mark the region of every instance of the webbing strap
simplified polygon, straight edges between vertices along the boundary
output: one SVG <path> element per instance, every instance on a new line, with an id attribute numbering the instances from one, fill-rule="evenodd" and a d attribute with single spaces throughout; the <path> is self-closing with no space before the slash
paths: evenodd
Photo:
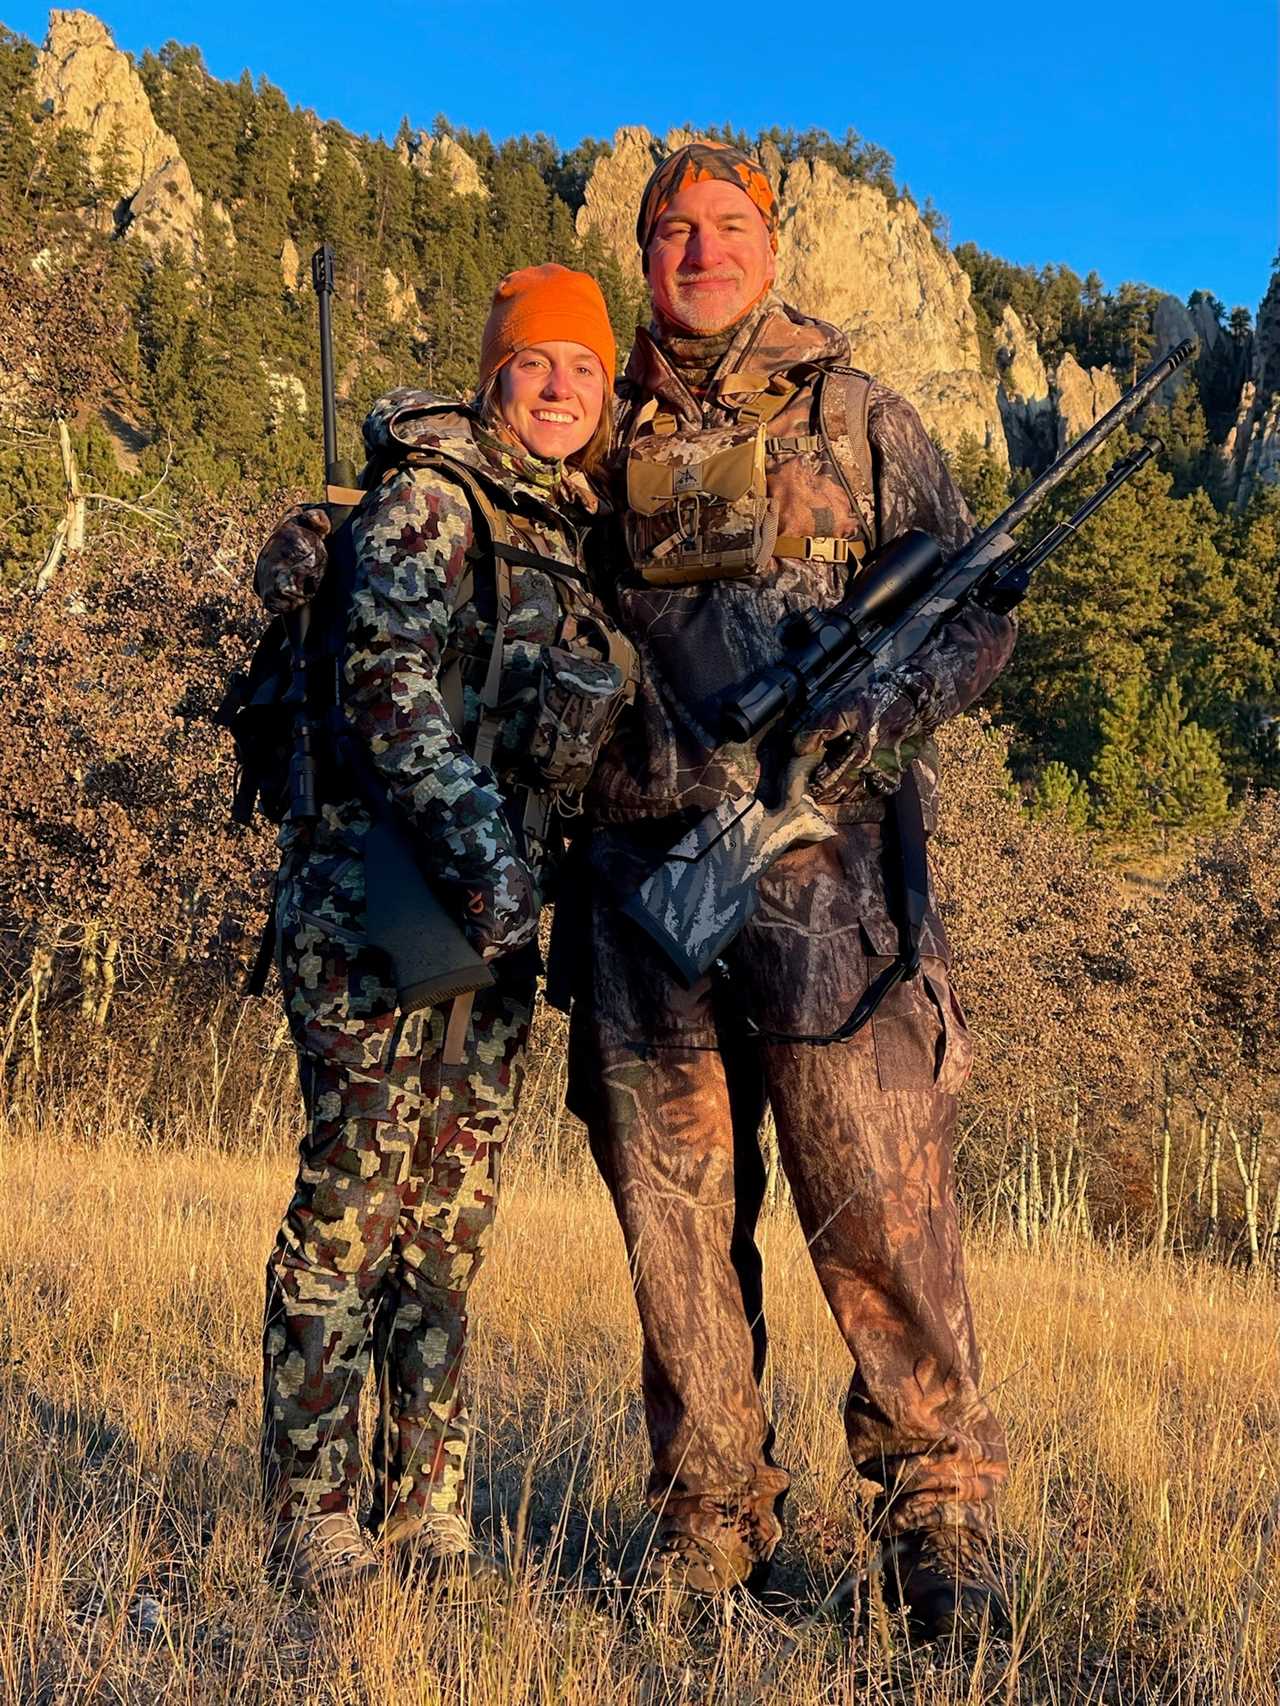
<path id="1" fill-rule="evenodd" d="M 482 712 L 473 750 L 473 755 L 477 763 L 487 768 L 491 767 L 502 721 L 498 713 L 504 657 L 506 629 L 512 611 L 512 582 L 509 561 L 495 550 L 496 612 L 494 639 L 482 694 Z"/>
<path id="2" fill-rule="evenodd" d="M 822 440 L 820 434 L 807 434 L 765 438 L 764 448 L 767 455 L 799 454 L 815 453 L 822 448 Z"/>
<path id="3" fill-rule="evenodd" d="M 774 549 L 775 556 L 799 558 L 806 561 L 816 561 L 843 565 L 851 559 L 860 562 L 865 554 L 865 542 L 860 539 L 779 534 Z"/>
<path id="4" fill-rule="evenodd" d="M 835 472 L 872 540 L 876 540 L 878 523 L 873 464 L 869 438 L 869 404 L 872 382 L 868 375 L 852 368 L 832 368 L 823 371 L 818 382 L 817 410 L 820 435 Z M 837 452 L 843 445 L 844 455 Z"/>
<path id="5" fill-rule="evenodd" d="M 765 378 L 745 372 L 732 372 L 715 381 L 716 397 L 721 406 L 734 411 L 740 420 L 751 423 L 764 423 L 769 421 L 789 403 L 799 389 L 799 383 L 774 376 Z"/>
<path id="6" fill-rule="evenodd" d="M 508 564 L 539 569 L 553 576 L 581 581 L 584 575 L 576 566 L 552 557 L 495 540 L 493 544 L 493 554 Z"/>

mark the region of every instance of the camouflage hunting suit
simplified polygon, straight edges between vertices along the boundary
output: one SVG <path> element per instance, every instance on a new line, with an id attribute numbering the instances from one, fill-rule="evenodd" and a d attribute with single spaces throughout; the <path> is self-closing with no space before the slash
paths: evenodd
<path id="1" fill-rule="evenodd" d="M 885 798 L 913 762 L 930 822 L 938 775 L 931 730 L 982 692 L 1010 656 L 1013 623 L 978 613 L 958 618 L 860 711 L 866 766 L 840 769 L 813 792 L 836 837 L 784 855 L 761 884 L 759 912 L 727 952 L 729 980 L 682 988 L 650 940 L 616 908 L 696 815 L 757 786 L 761 762 L 752 744 L 711 752 L 715 695 L 775 657 L 786 615 L 840 599 L 858 552 L 919 526 L 953 547 L 969 536 L 972 520 L 913 407 L 887 387 L 850 373 L 845 336 L 769 298 L 743 322 L 704 385 L 692 338 L 664 346 L 659 332 L 639 335 L 623 385 L 622 454 L 652 429 L 664 435 L 659 453 L 691 464 L 725 441 L 743 397 L 770 395 L 765 445 L 769 518 L 793 555 L 772 554 L 759 574 L 680 585 L 646 584 L 632 567 L 614 590 L 621 623 L 642 654 L 643 676 L 637 704 L 597 767 L 587 806 L 594 831 L 574 848 L 584 877 L 556 922 L 557 947 L 575 942 L 569 1104 L 583 1118 L 625 1234 L 643 1332 L 643 1389 L 654 1466 L 649 1491 L 668 1529 L 707 1538 L 749 1566 L 774 1550 L 788 1475 L 772 1456 L 773 1431 L 759 1391 L 766 1349 L 761 1262 L 754 1235 L 765 1181 L 757 1137 L 766 1103 L 776 1119 L 779 1151 L 819 1279 L 855 1364 L 843 1415 L 852 1461 L 877 1490 L 879 1520 L 896 1532 L 946 1525 L 982 1529 L 1007 1463 L 1003 1433 L 981 1394 L 979 1360 L 962 1267 L 951 1154 L 957 1093 L 969 1073 L 970 1041 L 948 978 L 948 944 L 935 910 L 925 920 L 923 974 L 895 989 L 863 1032 L 837 1047 L 752 1040 L 740 1016 L 778 1033 L 829 1033 L 899 948 L 881 856 Z M 834 537 L 855 546 L 847 563 L 820 560 Z M 796 535 L 814 539 L 814 559 L 797 554 Z M 628 517 L 630 537 L 653 540 Z"/>
<path id="2" fill-rule="evenodd" d="M 520 806 L 537 719 L 544 651 L 564 638 L 563 590 L 553 576 L 527 563 L 512 570 L 501 674 L 504 716 L 490 770 L 472 756 L 493 648 L 498 592 L 487 527 L 477 525 L 465 477 L 481 481 L 488 501 L 516 526 L 521 546 L 572 570 L 593 499 L 581 478 L 515 453 L 425 395 L 399 392 L 376 407 L 364 428 L 372 466 L 388 470 L 355 519 L 356 572 L 343 658 L 346 708 L 432 867 L 460 899 L 459 912 L 495 969 L 496 985 L 477 994 L 462 1067 L 441 1064 L 445 1009 L 401 1016 L 387 958 L 365 943 L 362 844 L 370 819 L 359 798 L 327 800 L 313 829 L 285 826 L 276 902 L 278 957 L 289 1024 L 298 1051 L 307 1120 L 295 1190 L 268 1265 L 264 1350 L 263 1470 L 269 1499 L 280 1521 L 352 1506 L 361 1470 L 358 1428 L 361 1387 L 372 1357 L 379 1393 L 373 1520 L 459 1509 L 468 1437 L 460 1381 L 467 1336 L 466 1293 L 485 1255 L 496 1207 L 502 1149 L 518 1096 L 535 987 L 537 888 L 547 877 L 545 843 L 525 837 Z M 446 710 L 449 674 L 456 683 L 455 717 Z"/>

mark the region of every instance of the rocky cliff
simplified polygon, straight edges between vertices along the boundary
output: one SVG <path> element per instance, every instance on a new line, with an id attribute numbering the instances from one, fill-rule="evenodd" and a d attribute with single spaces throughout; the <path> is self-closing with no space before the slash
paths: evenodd
<path id="1" fill-rule="evenodd" d="M 1055 414 L 1055 441 L 1052 452 L 1057 455 L 1120 400 L 1121 387 L 1110 367 L 1083 368 L 1069 351 L 1058 362 L 1053 377 L 1053 394 Z"/>
<path id="2" fill-rule="evenodd" d="M 994 380 L 983 374 L 968 279 L 951 255 L 935 241 L 910 201 L 892 205 L 878 188 L 844 178 L 825 162 L 800 159 L 776 177 L 780 203 L 778 281 L 782 293 L 801 310 L 837 324 L 850 333 L 853 360 L 902 390 L 916 405 L 938 440 L 952 448 L 969 435 L 1005 462 L 1007 454 Z M 644 127 L 624 127 L 614 137 L 612 153 L 595 163 L 577 219 L 580 235 L 595 234 L 634 277 L 641 273 L 634 237 L 635 208 L 657 155 L 688 140 L 687 132 L 672 132 L 659 145 Z"/>
<path id="3" fill-rule="evenodd" d="M 1223 454 L 1237 504 L 1243 506 L 1260 483 L 1280 485 L 1280 271 L 1275 272 L 1259 308 L 1252 350 L 1252 371 L 1242 390 L 1236 422 L 1224 443 Z"/>
<path id="4" fill-rule="evenodd" d="M 995 339 L 995 357 L 1001 375 L 998 396 L 1012 466 L 1040 470 L 1120 399 L 1121 387 L 1110 367 L 1083 368 L 1068 351 L 1050 372 L 1044 363 L 1035 340 L 1012 308 L 1006 306 Z"/>
<path id="5" fill-rule="evenodd" d="M 1035 339 L 1014 310 L 1006 304 L 994 341 L 996 363 L 999 373 L 998 402 L 1008 446 L 1009 460 L 1014 467 L 1038 468 L 1051 459 L 1058 437 L 1058 417 L 1050 379 Z"/>
<path id="6" fill-rule="evenodd" d="M 172 245 L 191 265 L 198 264 L 202 202 L 174 138 L 158 126 L 143 86 L 128 56 L 116 48 L 107 27 L 86 11 L 56 10 L 50 12 L 49 32 L 36 64 L 35 93 L 47 124 L 78 129 L 86 135 L 90 165 L 94 174 L 114 174 L 124 187 L 116 217 L 118 225 L 155 252 Z"/>
<path id="7" fill-rule="evenodd" d="M 420 129 L 398 148 L 399 156 L 419 171 L 442 170 L 448 178 L 455 193 L 462 195 L 473 194 L 487 199 L 489 193 L 474 159 L 450 135 L 436 137 Z"/>
<path id="8" fill-rule="evenodd" d="M 766 143 L 763 160 L 780 193 L 778 286 L 794 304 L 847 330 L 854 360 L 901 390 L 917 405 L 934 436 L 954 450 L 967 438 L 988 449 L 1001 464 L 1037 468 L 1116 400 L 1120 385 L 1109 368 L 1083 369 L 1069 353 L 1051 369 L 1037 346 L 1033 328 L 1007 308 L 994 330 L 995 373 L 981 352 L 968 275 L 933 236 L 910 200 L 893 200 L 873 184 L 848 179 L 823 160 L 803 158 L 785 165 L 776 148 Z M 216 217 L 233 243 L 231 219 L 217 200 L 204 205 L 175 139 L 158 125 L 140 77 L 100 20 L 83 11 L 55 10 L 35 70 L 35 93 L 46 124 L 84 133 L 91 170 L 122 190 L 114 215 L 117 232 L 155 254 L 170 247 L 197 270 L 207 221 Z M 1257 333 L 1224 330 L 1208 297 L 1160 299 L 1151 316 L 1155 350 L 1162 351 L 1190 334 L 1201 340 L 1196 377 L 1211 435 L 1222 448 L 1225 484 L 1243 503 L 1260 482 L 1280 482 L 1280 278 L 1261 305 Z M 634 279 L 641 275 L 633 224 L 640 193 L 657 157 L 690 138 L 677 130 L 659 140 L 641 126 L 622 127 L 589 174 L 576 224 L 581 235 L 594 235 Z M 487 199 L 489 192 L 474 159 L 453 137 L 408 133 L 399 153 L 416 170 L 442 173 L 458 195 Z M 418 281 L 387 269 L 381 277 L 393 321 L 414 329 L 419 316 Z M 291 290 L 305 288 L 305 271 L 292 238 L 284 236 L 279 253 L 282 283 Z M 310 114 L 316 159 L 324 159 L 328 134 Z M 1189 370 L 1169 383 L 1163 402 L 1188 380 Z"/>

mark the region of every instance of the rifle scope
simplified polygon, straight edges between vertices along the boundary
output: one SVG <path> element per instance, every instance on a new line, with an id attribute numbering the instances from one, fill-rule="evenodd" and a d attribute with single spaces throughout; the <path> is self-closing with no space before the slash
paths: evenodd
<path id="1" fill-rule="evenodd" d="M 865 650 L 861 635 L 891 618 L 936 572 L 942 560 L 942 548 L 930 534 L 913 528 L 899 538 L 859 576 L 842 604 L 828 609 L 814 608 L 793 619 L 786 630 L 787 653 L 780 661 L 760 671 L 721 705 L 721 736 L 725 741 L 744 742 L 754 738 L 788 710 L 815 697 L 824 689 L 833 673 L 850 667 Z"/>

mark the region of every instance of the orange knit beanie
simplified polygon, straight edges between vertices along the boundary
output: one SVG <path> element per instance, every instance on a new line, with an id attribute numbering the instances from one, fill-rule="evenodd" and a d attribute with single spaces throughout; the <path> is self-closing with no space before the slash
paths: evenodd
<path id="1" fill-rule="evenodd" d="M 607 383 L 612 385 L 616 359 L 615 341 L 602 293 L 594 278 L 552 262 L 511 272 L 498 285 L 483 334 L 479 381 L 480 387 L 519 350 L 542 341 L 572 341 L 596 353 L 604 368 Z"/>

